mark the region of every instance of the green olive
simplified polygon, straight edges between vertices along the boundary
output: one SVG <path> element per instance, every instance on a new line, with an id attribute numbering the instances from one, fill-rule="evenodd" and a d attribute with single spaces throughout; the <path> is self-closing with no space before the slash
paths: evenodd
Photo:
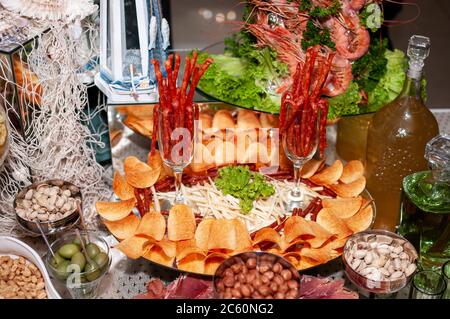
<path id="1" fill-rule="evenodd" d="M 68 277 L 69 273 L 67 272 L 67 268 L 70 264 L 70 261 L 66 260 L 65 260 L 60 263 L 59 264 L 56 271 L 58 279 L 65 279 Z"/>
<path id="2" fill-rule="evenodd" d="M 55 256 L 51 258 L 50 263 L 52 267 L 56 269 L 61 262 L 65 261 L 66 260 L 57 253 L 54 255 Z"/>
<path id="3" fill-rule="evenodd" d="M 87 280 L 89 281 L 93 281 L 99 278 L 101 274 L 101 271 L 98 266 L 95 262 L 91 262 L 93 263 L 87 263 L 85 270 L 85 275 Z"/>
<path id="4" fill-rule="evenodd" d="M 96 244 L 90 243 L 86 246 L 86 251 L 89 258 L 94 259 L 100 252 L 100 250 Z"/>
<path id="5" fill-rule="evenodd" d="M 62 246 L 61 246 L 58 251 L 58 254 L 64 258 L 69 259 L 71 259 L 74 254 L 80 251 L 79 247 L 75 244 L 66 244 Z"/>
<path id="6" fill-rule="evenodd" d="M 78 237 L 74 239 L 72 243 L 77 245 L 80 246 L 81 246 L 81 242 L 79 238 Z"/>
<path id="7" fill-rule="evenodd" d="M 86 264 L 86 258 L 82 252 L 77 252 L 72 256 L 71 260 L 71 264 L 75 264 L 79 266 L 80 268 L 80 272 L 83 272 L 84 269 Z"/>
<path id="8" fill-rule="evenodd" d="M 109 259 L 108 255 L 106 253 L 102 252 L 100 252 L 94 259 L 94 260 L 100 268 L 101 267 L 102 267 L 108 263 Z"/>

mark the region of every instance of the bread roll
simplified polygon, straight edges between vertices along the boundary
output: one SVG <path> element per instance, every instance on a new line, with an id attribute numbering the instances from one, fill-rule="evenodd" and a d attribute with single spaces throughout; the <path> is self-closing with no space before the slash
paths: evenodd
<path id="1" fill-rule="evenodd" d="M 215 114 L 213 118 L 212 125 L 212 127 L 216 129 L 220 129 L 235 128 L 235 125 L 234 120 L 230 112 L 226 110 L 220 110 L 215 113 Z"/>
<path id="2" fill-rule="evenodd" d="M 255 112 L 254 112 L 250 110 L 245 110 L 241 109 L 238 113 L 237 122 L 237 128 L 242 129 L 250 129 L 261 128 L 261 124 Z"/>

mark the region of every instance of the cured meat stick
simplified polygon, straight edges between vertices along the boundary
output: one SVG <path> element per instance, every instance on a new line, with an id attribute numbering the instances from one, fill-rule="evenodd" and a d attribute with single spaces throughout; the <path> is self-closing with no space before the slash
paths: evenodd
<path id="1" fill-rule="evenodd" d="M 143 204 L 140 192 L 140 189 L 135 188 L 134 191 L 134 195 L 137 201 L 137 208 L 141 217 L 143 217 L 145 213 L 144 204 Z"/>
<path id="2" fill-rule="evenodd" d="M 174 87 L 177 87 L 177 81 L 180 67 L 181 63 L 180 55 L 178 54 L 176 54 L 175 57 L 175 63 L 173 75 L 174 84 Z"/>
<path id="3" fill-rule="evenodd" d="M 197 66 L 194 70 L 194 74 L 192 78 L 191 84 L 189 89 L 189 93 L 187 97 L 186 103 L 192 103 L 195 90 L 201 78 L 204 74 L 213 61 L 211 58 L 207 58 L 203 64 L 197 70 Z"/>
<path id="4" fill-rule="evenodd" d="M 145 188 L 143 189 L 144 199 L 144 208 L 146 213 L 150 211 L 150 208 L 152 197 L 151 189 L 149 188 Z"/>
<path id="5" fill-rule="evenodd" d="M 198 55 L 198 51 L 196 50 L 194 50 L 192 54 L 191 67 L 190 65 L 189 76 L 190 74 L 189 79 L 190 77 L 193 73 L 194 67 L 196 66 Z"/>
<path id="6" fill-rule="evenodd" d="M 153 106 L 153 127 L 151 145 L 151 153 L 153 156 L 156 150 L 157 138 L 157 137 L 159 121 L 159 110 L 159 106 L 158 104 Z"/>

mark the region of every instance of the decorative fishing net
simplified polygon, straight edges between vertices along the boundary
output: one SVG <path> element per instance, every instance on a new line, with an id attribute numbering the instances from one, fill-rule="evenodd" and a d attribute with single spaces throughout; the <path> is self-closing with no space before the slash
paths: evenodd
<path id="1" fill-rule="evenodd" d="M 94 22 L 88 19 L 83 22 L 84 29 L 79 29 L 76 25 L 59 22 L 53 22 L 48 31 L 39 37 L 28 46 L 23 48 L 14 59 L 16 79 L 16 83 L 12 83 L 10 66 L 5 59 L 0 59 L 0 104 L 3 104 L 7 112 L 25 120 L 24 134 L 14 128 L 13 117 L 9 116 L 9 154 L 0 175 L 0 234 L 14 233 L 20 235 L 22 231 L 16 227 L 15 214 L 12 206 L 15 195 L 25 186 L 31 183 L 48 179 L 60 179 L 71 182 L 80 187 L 83 195 L 83 207 L 85 219 L 88 226 L 96 222 L 93 205 L 96 201 L 109 198 L 111 194 L 110 188 L 104 178 L 104 168 L 96 162 L 94 148 L 104 146 L 99 137 L 108 129 L 102 126 L 92 133 L 86 125 L 95 116 L 104 109 L 104 105 L 98 106 L 92 114 L 88 112 L 87 86 L 83 84 L 80 72 L 89 60 L 98 53 L 98 28 Z M 11 97 L 11 90 L 14 86 L 18 92 L 18 101 Z M 14 104 L 21 105 L 24 112 L 18 110 Z"/>

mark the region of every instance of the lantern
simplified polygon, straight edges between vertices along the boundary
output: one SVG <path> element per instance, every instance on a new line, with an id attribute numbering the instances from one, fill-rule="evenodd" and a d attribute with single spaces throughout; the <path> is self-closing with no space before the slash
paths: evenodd
<path id="1" fill-rule="evenodd" d="M 122 103 L 153 102 L 157 100 L 157 94 L 154 75 L 149 63 L 151 58 L 155 57 L 161 60 L 165 58 L 165 51 L 168 46 L 168 40 L 169 34 L 167 21 L 162 18 L 159 0 L 100 0 L 100 72 L 96 77 L 96 84 L 107 96 L 110 103 L 118 102 Z"/>

